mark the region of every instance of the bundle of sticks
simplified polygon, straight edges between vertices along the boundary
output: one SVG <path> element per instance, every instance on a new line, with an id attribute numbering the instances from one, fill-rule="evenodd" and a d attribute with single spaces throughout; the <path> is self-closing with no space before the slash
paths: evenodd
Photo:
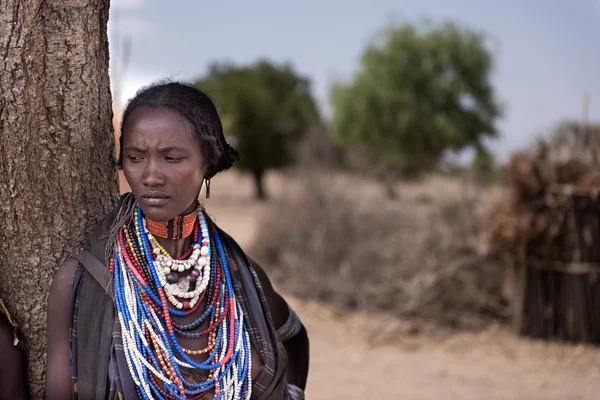
<path id="1" fill-rule="evenodd" d="M 572 143 L 556 143 L 541 141 L 530 151 L 517 153 L 512 156 L 505 169 L 506 189 L 491 212 L 486 237 L 490 253 L 503 259 L 514 267 L 515 286 L 514 309 L 514 321 L 517 331 L 522 334 L 535 337 L 600 343 L 600 219 L 600 171 L 596 146 L 578 146 Z"/>

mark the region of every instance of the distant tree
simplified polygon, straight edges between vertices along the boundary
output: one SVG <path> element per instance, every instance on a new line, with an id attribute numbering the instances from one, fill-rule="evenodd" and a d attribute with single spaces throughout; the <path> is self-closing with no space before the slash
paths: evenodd
<path id="1" fill-rule="evenodd" d="M 493 182 L 499 175 L 499 169 L 494 156 L 487 148 L 481 146 L 476 149 L 471 165 L 471 172 L 473 177 L 477 183 L 485 185 Z"/>
<path id="2" fill-rule="evenodd" d="M 293 150 L 308 130 L 310 125 L 319 119 L 316 104 L 311 94 L 310 83 L 308 79 L 297 74 L 290 65 L 277 65 L 265 60 L 260 60 L 254 64 L 246 66 L 236 66 L 224 63 L 216 63 L 211 66 L 207 75 L 195 83 L 198 87 L 208 92 L 215 102 L 222 117 L 225 134 L 233 137 L 235 146 L 240 154 L 240 160 L 236 166 L 242 170 L 251 173 L 254 178 L 257 199 L 266 199 L 267 195 L 263 182 L 264 175 L 267 170 L 287 166 L 295 160 Z"/>
<path id="3" fill-rule="evenodd" d="M 401 175 L 406 177 L 434 168 L 446 150 L 456 151 L 472 146 L 477 146 L 484 137 L 494 138 L 498 135 L 493 123 L 501 113 L 490 80 L 493 64 L 493 55 L 487 47 L 484 34 L 447 22 L 437 25 L 425 20 L 420 26 L 408 24 L 385 27 L 367 47 L 362 55 L 360 66 L 353 80 L 347 84 L 339 83 L 332 87 L 330 100 L 333 108 L 333 136 L 349 145 L 357 144 L 365 148 L 374 168 L 384 171 L 389 180 L 394 180 Z"/>

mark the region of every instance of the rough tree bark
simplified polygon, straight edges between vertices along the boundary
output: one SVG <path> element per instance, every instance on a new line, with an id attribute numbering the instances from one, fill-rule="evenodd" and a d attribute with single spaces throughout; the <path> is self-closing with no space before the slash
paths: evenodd
<path id="1" fill-rule="evenodd" d="M 24 334 L 28 353 L 30 390 L 33 398 L 43 398 L 46 339 L 46 300 L 53 273 L 66 257 L 79 249 L 86 233 L 96 221 L 114 205 L 118 195 L 117 175 L 114 169 L 111 99 L 108 71 L 108 48 L 107 29 L 109 0 L 0 0 L 0 294 L 17 320 Z"/>

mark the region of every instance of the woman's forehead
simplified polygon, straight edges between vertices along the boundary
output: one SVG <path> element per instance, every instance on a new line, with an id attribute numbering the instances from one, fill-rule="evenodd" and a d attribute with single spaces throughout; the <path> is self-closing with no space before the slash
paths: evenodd
<path id="1" fill-rule="evenodd" d="M 155 142 L 159 141 L 163 143 L 197 140 L 197 137 L 194 125 L 182 114 L 176 111 L 164 107 L 158 108 L 140 107 L 132 112 L 126 121 L 124 129 L 125 133 L 124 140 L 127 142 L 135 142 L 139 141 L 148 142 Z"/>

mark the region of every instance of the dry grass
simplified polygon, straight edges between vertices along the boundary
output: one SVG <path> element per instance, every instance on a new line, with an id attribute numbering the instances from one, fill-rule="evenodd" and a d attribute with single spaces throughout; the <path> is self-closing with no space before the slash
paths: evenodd
<path id="1" fill-rule="evenodd" d="M 509 317 L 509 309 L 502 295 L 504 269 L 483 254 L 481 236 L 489 193 L 476 191 L 473 187 L 438 177 L 432 177 L 423 182 L 398 186 L 399 199 L 388 201 L 377 183 L 342 174 L 322 173 L 317 174 L 313 171 L 304 176 L 282 201 L 268 211 L 252 252 L 266 266 L 277 283 L 287 291 L 303 298 L 311 298 L 333 303 L 339 310 L 359 308 L 389 311 L 396 315 L 423 318 L 462 328 L 479 329 L 496 320 Z"/>

